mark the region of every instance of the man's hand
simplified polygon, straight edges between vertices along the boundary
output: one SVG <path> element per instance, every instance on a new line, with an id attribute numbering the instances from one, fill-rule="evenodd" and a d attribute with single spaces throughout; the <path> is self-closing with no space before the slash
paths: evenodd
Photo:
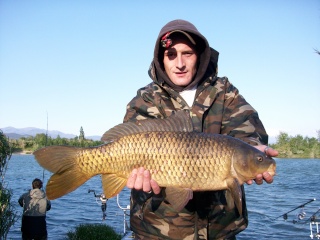
<path id="1" fill-rule="evenodd" d="M 157 182 L 152 179 L 151 180 L 151 175 L 149 171 L 150 170 L 146 170 L 142 167 L 138 168 L 140 169 L 133 169 L 127 182 L 127 187 L 130 189 L 143 190 L 141 191 L 148 192 L 152 191 L 156 194 L 159 194 L 161 190 L 161 189 L 157 183 Z"/>
<path id="2" fill-rule="evenodd" d="M 264 179 L 269 184 L 273 182 L 273 176 L 272 176 L 267 172 L 262 173 L 264 174 L 258 174 L 254 180 L 257 183 L 255 184 L 261 185 L 263 182 Z M 262 152 L 265 152 L 268 156 L 272 157 L 276 157 L 278 155 L 278 151 L 269 147 L 265 145 L 259 145 L 254 147 L 256 148 Z M 247 184 L 251 185 L 253 182 L 253 180 L 249 180 L 248 182 L 247 180 Z"/>

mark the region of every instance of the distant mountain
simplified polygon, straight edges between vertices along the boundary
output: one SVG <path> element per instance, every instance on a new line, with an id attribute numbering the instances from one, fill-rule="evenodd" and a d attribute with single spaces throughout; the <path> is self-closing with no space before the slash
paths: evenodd
<path id="1" fill-rule="evenodd" d="M 23 128 L 5 127 L 6 128 L 1 128 L 1 129 L 5 135 L 12 139 L 18 139 L 22 137 L 36 136 L 36 134 L 46 134 L 46 130 L 32 127 Z M 76 137 L 76 135 L 72 134 L 67 134 L 59 131 L 53 130 L 49 130 L 48 133 L 49 136 L 53 138 L 57 138 L 58 134 L 61 138 L 66 138 L 68 139 Z M 99 140 L 101 139 L 101 136 L 85 136 L 86 139 Z"/>

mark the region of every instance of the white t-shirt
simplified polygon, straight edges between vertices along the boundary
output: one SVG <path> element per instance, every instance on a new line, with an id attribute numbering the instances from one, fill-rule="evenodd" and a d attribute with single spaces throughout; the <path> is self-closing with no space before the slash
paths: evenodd
<path id="1" fill-rule="evenodd" d="M 193 104 L 194 100 L 196 91 L 196 87 L 193 87 L 195 88 L 189 90 L 185 90 L 181 92 L 180 93 L 180 94 L 187 103 L 189 106 L 190 108 Z"/>

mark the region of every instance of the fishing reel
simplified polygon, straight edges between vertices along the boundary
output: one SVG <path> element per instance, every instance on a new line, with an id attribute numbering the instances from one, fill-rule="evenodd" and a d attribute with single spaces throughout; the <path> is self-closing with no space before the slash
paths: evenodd
<path id="1" fill-rule="evenodd" d="M 300 212 L 297 216 L 299 220 L 303 220 L 305 218 L 306 214 L 306 213 L 303 208 L 302 208 Z"/>
<path id="2" fill-rule="evenodd" d="M 307 215 L 303 208 L 299 211 L 301 212 L 297 214 L 297 219 L 299 220 L 295 220 L 291 221 L 294 223 L 292 224 L 295 224 L 304 219 L 306 216 Z"/>

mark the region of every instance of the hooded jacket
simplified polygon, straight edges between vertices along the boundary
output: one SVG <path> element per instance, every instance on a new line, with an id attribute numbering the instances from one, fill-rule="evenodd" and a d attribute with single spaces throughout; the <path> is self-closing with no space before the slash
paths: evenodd
<path id="1" fill-rule="evenodd" d="M 21 196 L 18 201 L 20 205 L 24 208 L 23 213 L 23 215 L 28 216 L 44 216 L 46 215 L 46 211 L 50 210 L 51 206 L 51 202 L 47 199 L 45 194 L 42 190 L 35 188 L 37 189 L 33 189 L 26 193 Z"/>
<path id="2" fill-rule="evenodd" d="M 23 207 L 23 212 L 21 230 L 25 236 L 32 238 L 43 236 L 47 236 L 46 221 L 46 211 L 49 211 L 51 208 L 51 202 L 46 198 L 46 194 L 41 189 L 35 188 L 24 194 L 20 197 L 18 201 L 20 206 Z"/>
<path id="3" fill-rule="evenodd" d="M 224 134 L 238 138 L 252 145 L 267 144 L 268 137 L 255 109 L 240 95 L 238 89 L 233 86 L 226 77 L 217 77 L 218 52 L 210 47 L 206 39 L 191 23 L 183 20 L 174 20 L 165 25 L 160 31 L 155 45 L 154 56 L 148 73 L 153 82 L 138 90 L 137 95 L 128 104 L 124 121 L 135 121 L 150 118 L 166 118 L 176 111 L 182 110 L 189 111 L 195 131 Z M 242 185 L 243 194 L 242 198 L 244 212 L 241 216 L 235 208 L 231 209 L 227 208 L 227 202 L 233 201 L 232 197 L 227 195 L 225 191 L 194 192 L 194 196 L 181 212 L 175 212 L 165 198 L 164 188 L 159 195 L 150 194 L 132 189 L 131 198 L 131 216 L 130 221 L 132 230 L 136 233 L 137 239 L 235 239 L 235 235 L 246 228 L 248 222 L 244 189 Z M 163 50 L 161 45 L 161 39 L 163 35 L 173 30 L 185 31 L 195 39 L 198 52 L 199 63 L 197 72 L 191 84 L 182 88 L 174 86 L 163 69 Z M 193 105 L 189 106 L 180 94 L 181 91 L 193 88 L 197 87 Z"/>

